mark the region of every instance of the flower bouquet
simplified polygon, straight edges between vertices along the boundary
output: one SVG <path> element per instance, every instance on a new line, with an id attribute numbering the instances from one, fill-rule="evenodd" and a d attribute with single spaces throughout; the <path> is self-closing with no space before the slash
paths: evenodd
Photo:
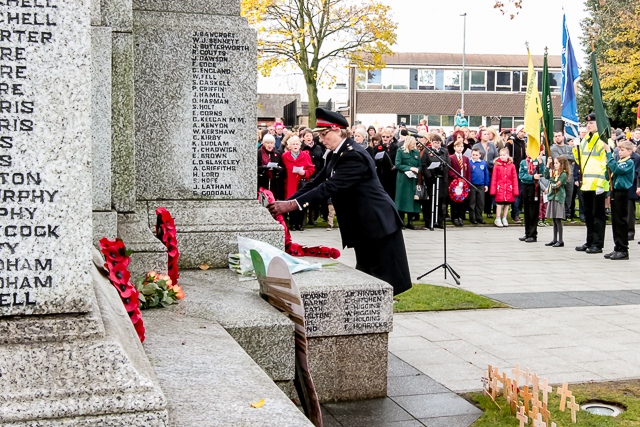
<path id="1" fill-rule="evenodd" d="M 180 286 L 174 285 L 172 279 L 167 275 L 163 275 L 159 274 L 154 271 L 150 271 L 144 278 L 140 278 L 135 281 L 135 287 L 139 292 L 140 308 L 145 309 L 157 307 L 166 307 L 177 302 L 177 300 L 184 298 L 184 291 Z"/>

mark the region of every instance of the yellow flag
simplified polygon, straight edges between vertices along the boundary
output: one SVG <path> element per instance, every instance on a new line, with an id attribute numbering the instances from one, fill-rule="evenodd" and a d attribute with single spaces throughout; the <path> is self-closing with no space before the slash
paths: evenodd
<path id="1" fill-rule="evenodd" d="M 540 140 L 541 130 L 540 122 L 543 116 L 542 113 L 541 103 L 538 90 L 537 77 L 537 72 L 534 71 L 533 62 L 528 48 L 528 55 L 527 90 L 525 100 L 524 125 L 524 131 L 528 134 L 527 155 L 534 159 L 538 157 L 540 153 Z"/>

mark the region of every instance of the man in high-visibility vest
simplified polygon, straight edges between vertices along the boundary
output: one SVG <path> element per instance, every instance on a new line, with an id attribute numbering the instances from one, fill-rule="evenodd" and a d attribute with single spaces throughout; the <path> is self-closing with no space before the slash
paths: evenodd
<path id="1" fill-rule="evenodd" d="M 587 232 L 586 243 L 575 248 L 576 251 L 582 251 L 590 254 L 603 253 L 606 223 L 605 201 L 609 187 L 609 182 L 607 178 L 607 160 L 603 142 L 599 137 L 595 114 L 591 113 L 586 118 L 586 125 L 588 133 L 578 146 L 574 147 L 573 153 L 582 175 L 582 183 L 581 188 L 584 205 L 584 213 Z"/>

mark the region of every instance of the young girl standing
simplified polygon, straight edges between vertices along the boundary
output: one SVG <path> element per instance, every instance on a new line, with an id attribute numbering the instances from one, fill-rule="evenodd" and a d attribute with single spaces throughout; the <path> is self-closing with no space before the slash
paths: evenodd
<path id="1" fill-rule="evenodd" d="M 508 226 L 508 215 L 509 207 L 514 201 L 519 194 L 518 181 L 518 176 L 513 162 L 509 156 L 509 150 L 505 147 L 500 150 L 499 157 L 495 162 L 491 179 L 490 194 L 495 197 L 496 206 L 496 217 L 494 224 L 498 227 L 504 227 Z"/>
<path id="2" fill-rule="evenodd" d="M 566 199 L 565 185 L 571 174 L 569 162 L 565 156 L 560 156 L 553 160 L 553 169 L 551 170 L 552 158 L 548 160 L 548 167 L 544 172 L 545 177 L 551 181 L 546 191 L 548 202 L 546 217 L 553 219 L 553 240 L 544 245 L 554 247 L 564 247 L 563 236 L 563 227 L 562 222 L 565 218 L 565 197 Z"/>

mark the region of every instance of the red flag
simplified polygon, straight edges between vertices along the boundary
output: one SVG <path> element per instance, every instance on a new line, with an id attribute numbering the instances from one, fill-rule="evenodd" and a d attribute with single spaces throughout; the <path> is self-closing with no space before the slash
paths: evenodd
<path id="1" fill-rule="evenodd" d="M 640 125 L 640 102 L 638 106 L 637 119 L 637 124 Z"/>

